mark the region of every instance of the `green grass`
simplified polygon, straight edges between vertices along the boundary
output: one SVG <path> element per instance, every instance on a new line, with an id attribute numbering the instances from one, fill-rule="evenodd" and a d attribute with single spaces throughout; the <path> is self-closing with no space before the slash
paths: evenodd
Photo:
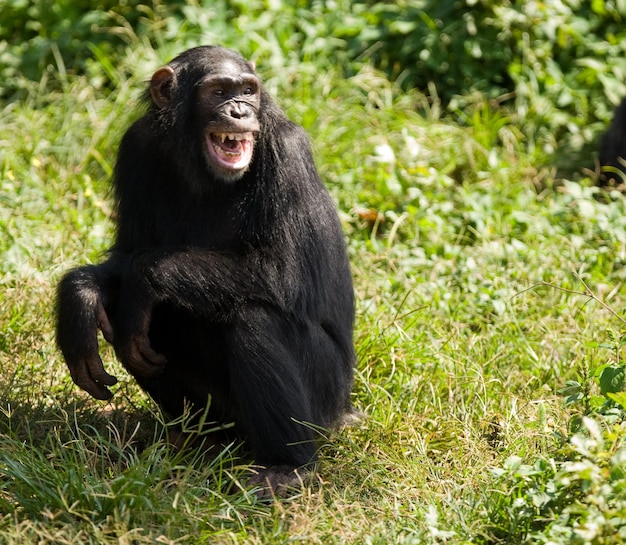
<path id="1" fill-rule="evenodd" d="M 598 375 L 606 363 L 620 370 L 623 322 L 599 302 L 622 314 L 626 273 L 626 218 L 624 200 L 618 195 L 600 196 L 583 173 L 575 181 L 557 180 L 551 167 L 541 167 L 544 153 L 530 146 L 506 113 L 478 102 L 455 121 L 419 94 L 403 93 L 366 66 L 349 80 L 310 66 L 266 68 L 268 86 L 293 119 L 304 125 L 311 135 L 320 170 L 338 204 L 351 252 L 358 308 L 355 338 L 359 358 L 353 403 L 368 416 L 362 423 L 333 435 L 321 449 L 321 472 L 313 485 L 291 499 L 264 504 L 237 486 L 244 466 L 236 444 L 215 459 L 197 451 L 173 452 L 158 412 L 115 361 L 111 350 L 103 346 L 107 366 L 122 380 L 111 403 L 93 401 L 75 387 L 54 344 L 53 305 L 55 286 L 62 272 L 78 264 L 100 260 L 112 237 L 107 180 L 114 162 L 116 144 L 132 117 L 147 72 L 125 81 L 108 97 L 77 77 L 67 77 L 61 92 L 34 90 L 28 101 L 4 105 L 0 113 L 0 369 L 0 543 L 381 543 L 609 543 L 626 525 L 623 408 L 605 392 Z"/>

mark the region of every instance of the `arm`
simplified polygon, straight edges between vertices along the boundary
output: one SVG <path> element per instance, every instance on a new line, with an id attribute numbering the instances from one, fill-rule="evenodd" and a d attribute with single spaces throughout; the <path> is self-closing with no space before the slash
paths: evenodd
<path id="1" fill-rule="evenodd" d="M 184 248 L 158 251 L 148 251 L 137 254 L 122 275 L 118 306 L 115 322 L 116 339 L 115 348 L 122 362 L 140 375 L 149 376 L 160 371 L 165 359 L 151 348 L 148 336 L 152 311 L 155 305 L 162 302 L 168 302 L 187 309 L 196 315 L 208 317 L 213 321 L 226 323 L 232 319 L 243 305 L 253 303 L 284 310 L 289 306 L 288 288 L 293 282 L 286 265 L 277 266 L 274 260 L 263 259 L 259 252 L 251 251 L 246 254 L 213 251 L 200 248 Z"/>
<path id="2" fill-rule="evenodd" d="M 109 399 L 112 395 L 108 387 L 116 383 L 117 379 L 105 371 L 98 352 L 98 330 L 102 331 L 104 338 L 109 342 L 113 342 L 113 329 L 107 313 L 105 309 L 109 302 L 114 270 L 109 270 L 110 263 L 106 262 L 99 266 L 88 266 L 75 269 L 64 276 L 58 287 L 56 308 L 57 322 L 57 343 L 64 356 L 74 382 L 97 399 Z"/>

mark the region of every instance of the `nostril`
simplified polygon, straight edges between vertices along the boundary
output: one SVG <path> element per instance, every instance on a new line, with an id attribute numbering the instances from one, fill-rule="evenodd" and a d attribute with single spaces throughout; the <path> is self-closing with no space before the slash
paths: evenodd
<path id="1" fill-rule="evenodd" d="M 250 116 L 249 110 L 245 107 L 241 105 L 237 104 L 233 104 L 229 109 L 229 115 L 236 119 L 241 119 L 246 118 Z"/>

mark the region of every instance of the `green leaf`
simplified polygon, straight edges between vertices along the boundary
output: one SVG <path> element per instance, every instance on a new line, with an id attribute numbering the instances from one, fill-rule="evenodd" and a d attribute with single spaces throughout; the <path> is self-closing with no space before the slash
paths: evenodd
<path id="1" fill-rule="evenodd" d="M 623 366 L 606 366 L 603 370 L 599 378 L 599 383 L 602 394 L 606 395 L 609 393 L 614 393 L 619 392 L 623 389 L 625 371 Z"/>
<path id="2" fill-rule="evenodd" d="M 626 392 L 621 392 L 613 393 L 609 392 L 608 394 L 607 392 L 607 397 L 623 408 L 626 408 Z"/>

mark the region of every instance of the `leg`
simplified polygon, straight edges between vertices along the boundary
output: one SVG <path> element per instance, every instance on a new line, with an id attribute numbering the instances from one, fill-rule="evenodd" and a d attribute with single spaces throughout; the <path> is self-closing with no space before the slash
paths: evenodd
<path id="1" fill-rule="evenodd" d="M 306 348 L 304 359 L 305 365 L 305 382 L 310 393 L 313 422 L 327 428 L 334 428 L 342 419 L 345 415 L 352 412 L 350 397 L 353 381 L 354 354 L 351 331 L 347 334 L 342 335 L 339 329 L 331 324 L 318 324 L 310 321 L 301 336 L 302 341 Z"/>
<path id="2" fill-rule="evenodd" d="M 186 408 L 191 408 L 192 413 L 203 411 L 210 396 L 211 400 L 209 417 L 211 422 L 227 424 L 236 420 L 227 397 L 230 391 L 229 378 L 227 370 L 222 328 L 198 317 L 186 309 L 166 303 L 155 306 L 152 314 L 149 335 L 150 343 L 158 353 L 163 354 L 167 361 L 161 373 L 147 377 L 128 369 L 140 385 L 170 417 L 176 418 L 182 416 Z"/>
<path id="3" fill-rule="evenodd" d="M 300 479 L 295 470 L 301 468 L 305 474 L 315 462 L 317 448 L 313 430 L 308 426 L 312 421 L 310 393 L 305 386 L 303 354 L 298 328 L 293 321 L 277 312 L 260 307 L 245 308 L 227 330 L 227 343 L 229 351 L 229 365 L 233 394 L 238 407 L 239 420 L 236 424 L 243 429 L 256 461 L 267 468 L 253 480 L 259 484 L 267 484 L 275 492 L 286 486 L 297 485 Z"/>

